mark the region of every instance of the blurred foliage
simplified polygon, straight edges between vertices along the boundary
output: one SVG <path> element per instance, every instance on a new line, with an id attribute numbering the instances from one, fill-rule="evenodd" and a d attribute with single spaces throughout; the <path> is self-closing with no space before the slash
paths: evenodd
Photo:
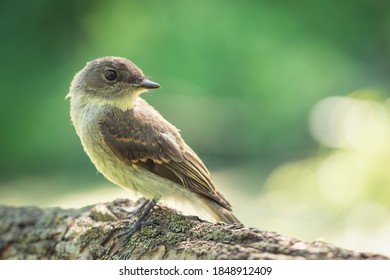
<path id="1" fill-rule="evenodd" d="M 45 199 L 50 196 L 67 193 L 104 182 L 85 155 L 70 123 L 68 104 L 64 99 L 73 76 L 88 61 L 100 56 L 113 55 L 126 57 L 134 61 L 153 80 L 161 84 L 163 88 L 143 96 L 171 122 L 181 129 L 183 137 L 200 154 L 235 207 L 236 211 L 246 224 L 278 230 L 307 238 L 336 235 L 350 225 L 347 213 L 370 213 L 381 217 L 378 222 L 389 231 L 390 180 L 388 174 L 390 142 L 383 141 L 370 150 L 374 140 L 365 136 L 389 137 L 386 133 L 374 134 L 388 126 L 390 82 L 390 1 L 225 1 L 221 0 L 201 1 L 178 0 L 168 1 L 68 1 L 39 0 L 35 1 L 0 1 L 0 56 L 2 64 L 0 79 L 0 128 L 2 132 L 0 150 L 0 200 L 12 192 L 22 194 L 20 201 L 32 203 L 39 201 L 25 197 Z M 328 130 L 346 117 L 342 114 L 335 115 L 333 121 L 325 122 L 339 99 L 350 94 L 350 99 L 341 99 L 358 113 L 349 117 L 351 124 Z M 356 132 L 348 135 L 357 141 L 346 140 L 338 132 L 346 127 Z M 363 218 L 359 226 L 373 225 Z M 328 235 L 325 229 L 334 226 L 333 232 Z M 363 122 L 366 130 L 355 130 Z M 366 113 L 368 117 L 358 117 Z"/>

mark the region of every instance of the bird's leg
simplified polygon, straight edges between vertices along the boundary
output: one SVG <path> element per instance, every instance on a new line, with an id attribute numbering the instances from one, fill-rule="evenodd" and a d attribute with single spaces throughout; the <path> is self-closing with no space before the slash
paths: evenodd
<path id="1" fill-rule="evenodd" d="M 150 201 L 148 201 L 142 204 L 135 212 L 137 213 L 142 211 L 141 215 L 138 218 L 131 226 L 130 228 L 123 232 L 117 235 L 116 238 L 119 238 L 123 236 L 126 236 L 126 240 L 127 239 L 142 226 L 142 223 L 145 218 L 149 213 L 153 207 L 158 203 L 159 197 L 158 198 L 154 198 Z"/>
<path id="2" fill-rule="evenodd" d="M 145 202 L 144 200 L 140 206 L 139 206 L 134 210 L 130 212 L 128 212 L 128 219 L 129 219 L 133 216 L 137 215 L 142 212 L 142 211 L 146 206 L 146 205 L 150 203 L 151 200 L 149 199 L 145 199 Z"/>

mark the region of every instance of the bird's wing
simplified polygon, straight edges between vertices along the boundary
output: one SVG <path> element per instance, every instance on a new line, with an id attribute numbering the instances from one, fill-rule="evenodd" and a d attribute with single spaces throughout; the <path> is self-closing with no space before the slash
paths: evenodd
<path id="1" fill-rule="evenodd" d="M 140 109 L 137 105 L 131 110 L 124 112 L 118 110 L 107 114 L 105 120 L 100 124 L 101 132 L 106 143 L 113 153 L 117 155 L 121 160 L 130 165 L 136 165 L 187 188 L 196 193 L 216 202 L 225 208 L 230 210 L 231 206 L 227 200 L 216 190 L 212 182 L 208 171 L 202 162 L 192 149 L 183 141 L 177 129 L 163 118 L 163 117 L 143 100 Z"/>

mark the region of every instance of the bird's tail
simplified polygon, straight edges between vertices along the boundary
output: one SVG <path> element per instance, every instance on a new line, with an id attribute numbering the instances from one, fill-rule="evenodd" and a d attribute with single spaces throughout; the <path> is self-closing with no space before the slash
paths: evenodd
<path id="1" fill-rule="evenodd" d="M 202 199 L 209 211 L 206 210 L 207 214 L 211 216 L 214 220 L 228 224 L 241 223 L 238 219 L 233 213 L 231 208 L 229 209 L 223 206 L 215 201 L 205 198 Z"/>

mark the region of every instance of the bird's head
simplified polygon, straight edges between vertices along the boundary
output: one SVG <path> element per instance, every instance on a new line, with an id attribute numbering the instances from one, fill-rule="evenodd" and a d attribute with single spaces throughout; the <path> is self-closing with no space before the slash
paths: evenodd
<path id="1" fill-rule="evenodd" d="M 160 85 L 147 79 L 141 69 L 132 62 L 124 58 L 108 56 L 96 59 L 87 63 L 85 67 L 76 74 L 71 84 L 67 97 L 72 98 L 80 98 L 89 102 L 95 102 L 104 105 L 108 105 L 115 106 L 123 110 L 130 109 L 133 105 L 135 99 L 142 93 L 149 90 L 159 88 Z"/>

